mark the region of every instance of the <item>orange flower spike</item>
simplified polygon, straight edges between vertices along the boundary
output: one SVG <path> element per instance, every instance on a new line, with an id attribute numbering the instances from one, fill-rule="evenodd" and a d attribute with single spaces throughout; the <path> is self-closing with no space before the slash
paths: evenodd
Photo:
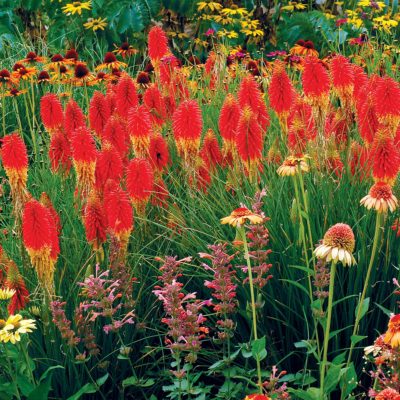
<path id="1" fill-rule="evenodd" d="M 355 83 L 354 70 L 351 64 L 347 58 L 341 55 L 337 55 L 332 58 L 330 65 L 330 70 L 332 78 L 332 82 L 333 86 L 339 97 L 343 102 L 342 107 L 353 102 L 352 98 L 354 90 Z"/>
<path id="2" fill-rule="evenodd" d="M 239 87 L 238 94 L 239 103 L 242 109 L 246 106 L 249 106 L 253 112 L 257 114 L 263 102 L 262 95 L 261 91 L 260 91 L 257 83 L 252 75 L 246 75 L 242 80 Z"/>
<path id="3" fill-rule="evenodd" d="M 367 84 L 368 80 L 368 76 L 362 67 L 359 66 L 354 64 L 350 64 L 353 70 L 354 82 L 354 95 L 355 99 L 359 98 L 362 91 L 365 85 Z"/>
<path id="4" fill-rule="evenodd" d="M 1 140 L 2 144 L 1 151 L 1 159 L 11 188 L 11 192 L 15 207 L 15 211 L 18 215 L 21 210 L 23 202 L 26 200 L 27 193 L 26 184 L 27 186 L 28 166 L 28 159 L 27 150 L 24 141 L 18 133 L 14 133 L 4 136 Z"/>
<path id="5" fill-rule="evenodd" d="M 97 151 L 94 140 L 88 129 L 85 127 L 81 127 L 75 131 L 72 137 L 71 144 L 73 161 L 77 176 L 78 184 L 78 189 L 84 198 L 88 195 L 95 182 L 95 170 L 97 155 Z"/>
<path id="6" fill-rule="evenodd" d="M 102 149 L 98 154 L 96 163 L 95 176 L 95 185 L 97 189 L 102 193 L 108 180 L 111 180 L 116 182 L 119 182 L 123 175 L 123 163 L 121 158 L 118 152 L 109 142 L 105 142 Z"/>
<path id="7" fill-rule="evenodd" d="M 224 142 L 229 148 L 231 143 L 234 143 L 236 131 L 240 116 L 240 109 L 239 105 L 237 101 L 233 95 L 229 93 L 226 98 L 221 109 L 218 124 L 219 130 Z"/>
<path id="8" fill-rule="evenodd" d="M 207 167 L 214 170 L 217 165 L 221 165 L 222 161 L 222 156 L 219 145 L 218 141 L 212 129 L 209 129 L 205 135 L 200 153 L 200 155 L 206 162 Z"/>
<path id="9" fill-rule="evenodd" d="M 60 252 L 59 239 L 61 232 L 61 222 L 60 218 L 51 201 L 46 192 L 42 192 L 40 199 L 40 203 L 45 206 L 49 214 L 50 227 L 51 247 L 52 250 L 50 256 L 52 260 L 56 263 L 58 256 Z"/>
<path id="10" fill-rule="evenodd" d="M 321 62 L 316 58 L 311 57 L 306 60 L 302 77 L 303 88 L 305 96 L 309 98 L 313 102 L 320 103 L 324 103 L 329 95 L 330 85 L 330 81 L 328 73 Z"/>
<path id="11" fill-rule="evenodd" d="M 167 111 L 164 99 L 160 91 L 156 85 L 151 85 L 145 92 L 143 98 L 143 102 L 146 107 L 150 113 L 151 117 L 152 123 L 157 126 L 162 126 L 167 118 Z"/>
<path id="12" fill-rule="evenodd" d="M 136 157 L 140 157 L 144 158 L 148 155 L 150 139 L 152 131 L 151 120 L 151 116 L 147 108 L 143 104 L 142 106 L 131 108 L 128 114 L 128 129 L 133 149 Z"/>
<path id="13" fill-rule="evenodd" d="M 389 345 L 393 348 L 399 348 L 400 346 L 400 314 L 396 314 L 391 317 L 389 321 L 388 328 L 384 336 L 384 342 Z"/>
<path id="14" fill-rule="evenodd" d="M 376 111 L 379 121 L 388 127 L 391 135 L 394 136 L 397 129 L 400 123 L 400 84 L 388 76 L 378 79 L 374 93 L 374 98 Z"/>
<path id="15" fill-rule="evenodd" d="M 7 265 L 7 275 L 6 279 L 4 283 L 6 288 L 11 289 L 15 291 L 15 293 L 10 300 L 8 307 L 8 311 L 12 316 L 18 311 L 23 309 L 29 301 L 29 293 L 26 287 L 25 282 L 22 276 L 19 272 L 18 268 L 14 261 L 10 260 Z"/>
<path id="16" fill-rule="evenodd" d="M 145 210 L 146 205 L 148 202 L 152 193 L 154 184 L 154 175 L 151 166 L 147 160 L 142 158 L 133 158 L 130 162 L 127 168 L 126 184 L 128 193 L 131 200 L 139 214 L 143 215 Z"/>
<path id="17" fill-rule="evenodd" d="M 106 240 L 106 231 L 107 227 L 106 218 L 104 213 L 104 209 L 103 205 L 100 200 L 96 195 L 92 193 L 89 198 L 87 203 L 84 209 L 84 213 L 83 217 L 86 236 L 88 243 L 90 243 L 94 251 L 98 252 L 102 257 L 102 251 L 101 246 Z"/>
<path id="18" fill-rule="evenodd" d="M 375 106 L 368 101 L 363 102 L 358 111 L 357 116 L 359 133 L 366 144 L 369 145 L 373 143 L 374 137 L 379 127 L 379 122 L 376 113 Z"/>
<path id="19" fill-rule="evenodd" d="M 261 129 L 255 117 L 255 115 L 249 107 L 245 107 L 241 115 L 238 125 L 236 139 L 237 152 L 239 156 L 248 169 L 248 172 L 256 172 L 259 163 L 262 157 L 263 141 Z"/>
<path id="20" fill-rule="evenodd" d="M 289 113 L 295 102 L 296 97 L 296 93 L 292 84 L 285 70 L 285 67 L 283 63 L 278 61 L 274 63 L 274 68 L 268 92 L 271 107 L 277 114 L 281 123 L 282 128 L 287 132 L 287 123 L 286 121 Z"/>
<path id="21" fill-rule="evenodd" d="M 42 192 L 41 196 L 40 197 L 40 203 L 46 207 L 49 211 L 51 215 L 52 220 L 54 223 L 56 229 L 57 235 L 60 235 L 61 231 L 61 220 L 50 198 L 46 192 Z"/>
<path id="22" fill-rule="evenodd" d="M 168 146 L 166 141 L 162 135 L 158 134 L 151 137 L 149 147 L 149 158 L 151 162 L 154 169 L 160 173 L 170 164 L 170 158 Z"/>
<path id="23" fill-rule="evenodd" d="M 64 116 L 62 107 L 61 103 L 59 99 L 56 95 L 52 93 L 48 93 L 41 98 L 40 103 L 40 112 L 43 124 L 48 132 L 51 134 L 56 130 L 62 127 L 64 120 Z"/>
<path id="24" fill-rule="evenodd" d="M 380 181 L 392 184 L 394 183 L 400 169 L 400 153 L 398 147 L 394 145 L 394 141 L 383 132 L 378 132 L 373 144 L 371 151 L 373 160 L 372 169 L 374 179 L 376 182 Z"/>
<path id="25" fill-rule="evenodd" d="M 64 133 L 60 130 L 54 133 L 51 137 L 48 154 L 49 156 L 52 171 L 56 172 L 60 171 L 66 175 L 68 175 L 72 164 L 71 159 L 71 145 Z"/>
<path id="26" fill-rule="evenodd" d="M 95 132 L 98 138 L 102 139 L 104 130 L 107 123 L 111 115 L 110 106 L 105 97 L 101 92 L 95 91 L 92 98 L 90 102 L 89 112 L 89 116 L 90 126 Z"/>
<path id="27" fill-rule="evenodd" d="M 187 164 L 192 165 L 198 153 L 200 145 L 200 141 L 203 124 L 201 110 L 198 104 L 195 100 L 185 100 L 177 108 L 173 116 L 173 131 L 179 154 L 183 158 Z"/>
<path id="28" fill-rule="evenodd" d="M 76 129 L 87 126 L 85 124 L 85 117 L 82 110 L 76 102 L 72 99 L 70 99 L 66 106 L 65 110 L 64 127 L 66 133 L 70 138 Z"/>
<path id="29" fill-rule="evenodd" d="M 122 160 L 126 159 L 129 148 L 129 138 L 127 137 L 127 133 L 125 128 L 119 120 L 115 117 L 111 117 L 105 127 L 103 136 L 103 140 L 110 143 L 116 148 L 120 155 Z"/>
<path id="30" fill-rule="evenodd" d="M 138 106 L 138 96 L 136 88 L 134 82 L 130 76 L 126 75 L 120 79 L 116 87 L 116 111 L 121 118 L 127 119 L 129 110 Z"/>
<path id="31" fill-rule="evenodd" d="M 53 240 L 52 236 L 55 230 L 50 226 L 53 222 L 50 217 L 50 213 L 47 208 L 34 199 L 32 199 L 25 204 L 22 219 L 22 235 L 24 245 L 30 257 L 32 264 L 36 271 L 40 283 L 51 295 L 54 291 L 54 261 L 51 257 Z"/>
<path id="32" fill-rule="evenodd" d="M 319 132 L 323 132 L 323 128 L 327 111 L 328 111 L 329 101 L 330 81 L 328 73 L 318 58 L 310 57 L 305 60 L 304 69 L 302 75 L 302 81 L 304 94 L 307 101 L 313 108 L 314 118 L 316 122 Z"/>
<path id="33" fill-rule="evenodd" d="M 168 40 L 166 35 L 162 28 L 155 26 L 150 29 L 148 36 L 148 50 L 149 56 L 153 64 L 159 62 L 161 58 L 165 56 L 169 53 Z"/>
<path id="34" fill-rule="evenodd" d="M 129 240 L 130 235 L 133 229 L 133 210 L 127 193 L 118 186 L 116 186 L 110 190 L 106 190 L 104 198 L 105 212 L 106 214 L 107 226 L 112 235 L 116 237 L 120 244 L 120 251 L 122 254 L 126 254 L 126 250 Z"/>

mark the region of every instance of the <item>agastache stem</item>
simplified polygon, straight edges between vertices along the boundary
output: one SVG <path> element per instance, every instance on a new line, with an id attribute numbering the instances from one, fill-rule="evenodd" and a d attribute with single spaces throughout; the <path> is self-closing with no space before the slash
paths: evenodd
<path id="1" fill-rule="evenodd" d="M 253 278 L 251 265 L 248 246 L 246 235 L 245 231 L 243 226 L 238 226 L 238 229 L 243 241 L 244 255 L 246 262 L 249 281 L 251 302 L 252 317 L 253 333 L 255 342 L 258 340 L 257 323 L 257 318 L 254 288 Z M 258 381 L 259 393 L 263 393 L 262 386 L 262 382 L 260 361 L 257 355 L 256 360 Z"/>

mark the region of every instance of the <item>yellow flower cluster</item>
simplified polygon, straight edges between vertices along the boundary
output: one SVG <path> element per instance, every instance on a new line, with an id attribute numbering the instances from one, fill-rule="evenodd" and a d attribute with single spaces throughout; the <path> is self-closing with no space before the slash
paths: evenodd
<path id="1" fill-rule="evenodd" d="M 291 12 L 299 10 L 303 10 L 307 8 L 307 5 L 301 3 L 289 1 L 287 5 L 286 6 L 282 6 L 281 9 L 283 11 L 287 11 Z"/>
<path id="2" fill-rule="evenodd" d="M 398 26 L 400 17 L 400 14 L 393 14 L 392 9 L 383 2 L 381 1 L 363 0 L 359 0 L 357 4 L 358 7 L 354 10 L 349 9 L 344 12 L 347 18 L 347 22 L 358 29 L 365 26 L 365 21 L 371 21 L 374 29 L 388 33 Z M 361 18 L 361 15 L 367 16 L 370 18 Z"/>
<path id="3" fill-rule="evenodd" d="M 212 21 L 224 26 L 224 28 L 217 31 L 217 36 L 222 38 L 235 39 L 239 37 L 239 32 L 251 38 L 263 37 L 264 33 L 260 26 L 260 22 L 253 18 L 252 14 L 244 7 L 233 6 L 229 8 L 222 6 L 220 2 L 212 1 L 203 1 L 197 2 L 197 10 L 201 13 L 200 18 L 207 21 Z M 206 41 L 204 45 L 208 45 Z M 202 44 L 199 39 L 199 44 Z"/>
<path id="4" fill-rule="evenodd" d="M 62 12 L 69 16 L 76 14 L 81 15 L 84 10 L 91 11 L 91 0 L 87 1 L 76 1 L 69 3 L 62 7 Z M 104 30 L 107 25 L 106 18 L 97 17 L 99 18 L 88 18 L 86 23 L 83 24 L 84 28 L 88 30 L 93 30 L 91 31 L 95 32 L 99 30 L 105 31 Z"/>

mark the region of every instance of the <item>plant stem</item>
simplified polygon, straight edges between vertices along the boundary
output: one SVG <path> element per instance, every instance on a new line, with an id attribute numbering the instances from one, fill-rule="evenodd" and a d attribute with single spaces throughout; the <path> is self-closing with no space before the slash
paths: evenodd
<path id="1" fill-rule="evenodd" d="M 296 178 L 296 176 L 293 176 L 293 181 L 295 190 L 295 194 L 297 207 L 298 215 L 300 226 L 300 238 L 303 244 L 304 257 L 305 257 L 307 268 L 309 267 L 309 261 L 306 241 L 305 236 L 305 232 L 302 215 L 301 213 L 300 198 L 298 186 Z M 310 301 L 312 301 L 312 289 L 311 278 L 309 273 L 307 273 L 308 285 Z"/>
<path id="2" fill-rule="evenodd" d="M 243 240 L 244 252 L 244 256 L 246 260 L 249 281 L 251 302 L 252 315 L 253 331 L 254 338 L 257 342 L 258 338 L 257 327 L 257 320 L 255 299 L 254 290 L 252 271 L 247 240 L 244 228 L 240 226 L 239 230 L 241 234 Z M 260 361 L 258 357 L 256 357 L 257 372 L 258 380 L 259 393 L 262 393 L 262 381 L 261 372 Z"/>
<path id="3" fill-rule="evenodd" d="M 380 239 L 380 234 L 382 225 L 382 221 L 383 217 L 382 213 L 377 213 L 373 243 L 370 259 L 364 284 L 362 293 L 359 301 L 358 306 L 356 317 L 352 334 L 351 338 L 352 337 L 357 334 L 361 317 L 363 307 L 362 306 L 365 299 L 366 293 L 369 286 L 370 277 L 376 256 Z M 346 364 L 346 368 L 348 368 L 350 364 L 352 355 L 354 349 L 355 343 L 353 339 L 351 341 L 348 358 Z M 345 390 L 346 386 L 345 384 L 343 391 Z M 347 382 L 347 380 L 344 381 Z M 342 396 L 343 399 L 343 393 Z"/>
<path id="4" fill-rule="evenodd" d="M 328 349 L 330 330 L 332 315 L 333 298 L 336 269 L 336 262 L 333 262 L 331 268 L 330 277 L 329 292 L 327 314 L 327 318 L 325 330 L 324 335 L 324 342 L 323 357 L 320 375 L 321 383 L 320 387 L 322 397 L 323 396 L 324 390 L 325 372 L 327 361 Z"/>

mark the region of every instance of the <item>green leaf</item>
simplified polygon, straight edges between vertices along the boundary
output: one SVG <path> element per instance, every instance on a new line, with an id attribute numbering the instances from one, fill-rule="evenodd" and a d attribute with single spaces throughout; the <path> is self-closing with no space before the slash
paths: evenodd
<path id="1" fill-rule="evenodd" d="M 363 340 L 364 339 L 368 337 L 368 336 L 352 335 L 351 338 L 351 343 L 355 345 L 356 344 Z"/>
<path id="2" fill-rule="evenodd" d="M 106 374 L 96 380 L 96 382 L 98 386 L 102 386 L 106 381 L 108 379 L 109 375 L 107 372 Z"/>
<path id="3" fill-rule="evenodd" d="M 297 398 L 305 400 L 321 400 L 321 393 L 320 388 L 311 387 L 306 390 L 308 391 L 300 390 L 289 389 L 289 392 L 294 394 L 297 396 L 293 398 Z"/>
<path id="4" fill-rule="evenodd" d="M 347 398 L 350 394 L 357 386 L 358 385 L 357 381 L 357 375 L 353 363 L 351 363 L 349 367 L 343 371 L 340 382 L 340 387 L 342 391 L 343 398 Z"/>
<path id="5" fill-rule="evenodd" d="M 266 346 L 266 340 L 265 336 L 262 337 L 256 340 L 253 340 L 251 344 L 253 358 L 259 361 L 261 361 L 266 358 L 267 354 L 267 352 L 265 348 Z"/>
<path id="6" fill-rule="evenodd" d="M 155 384 L 155 380 L 150 378 L 151 379 L 143 380 L 139 380 L 136 376 L 132 376 L 123 380 L 122 385 L 124 387 L 134 386 L 137 387 L 150 387 L 154 385 Z"/>
<path id="7" fill-rule="evenodd" d="M 20 391 L 24 396 L 28 396 L 32 391 L 35 387 L 29 380 L 25 375 L 18 375 L 17 378 L 17 384 Z"/>
<path id="8" fill-rule="evenodd" d="M 76 400 L 80 399 L 82 395 L 86 394 L 90 394 L 98 392 L 94 384 L 90 383 L 87 383 L 77 392 L 73 395 L 68 398 L 67 400 Z"/>
<path id="9" fill-rule="evenodd" d="M 40 378 L 39 382 L 41 382 L 46 379 L 50 372 L 54 371 L 56 369 L 64 369 L 64 367 L 60 365 L 56 365 L 58 366 L 52 366 L 47 369 L 42 375 Z"/>
<path id="10" fill-rule="evenodd" d="M 40 384 L 31 392 L 27 398 L 27 400 L 46 400 L 48 399 L 48 395 L 51 389 L 51 386 L 52 372 L 47 372 L 46 370 L 46 375 L 43 380 L 42 378 Z"/>
<path id="11" fill-rule="evenodd" d="M 342 371 L 341 365 L 339 365 L 331 364 L 328 370 L 325 381 L 324 388 L 324 394 L 326 394 L 330 393 L 335 389 L 339 382 L 341 375 L 341 369 Z"/>
<path id="12" fill-rule="evenodd" d="M 370 298 L 365 298 L 361 307 L 360 321 L 363 318 L 367 312 L 369 308 L 370 300 Z M 357 318 L 358 311 L 360 304 L 359 302 L 355 310 L 355 317 Z"/>
<path id="13" fill-rule="evenodd" d="M 332 360 L 332 363 L 336 365 L 339 365 L 344 363 L 346 359 L 346 352 L 343 352 L 338 355 Z"/>
<path id="14" fill-rule="evenodd" d="M 392 311 L 384 307 L 377 303 L 374 303 L 381 311 L 389 317 L 391 316 Z"/>

